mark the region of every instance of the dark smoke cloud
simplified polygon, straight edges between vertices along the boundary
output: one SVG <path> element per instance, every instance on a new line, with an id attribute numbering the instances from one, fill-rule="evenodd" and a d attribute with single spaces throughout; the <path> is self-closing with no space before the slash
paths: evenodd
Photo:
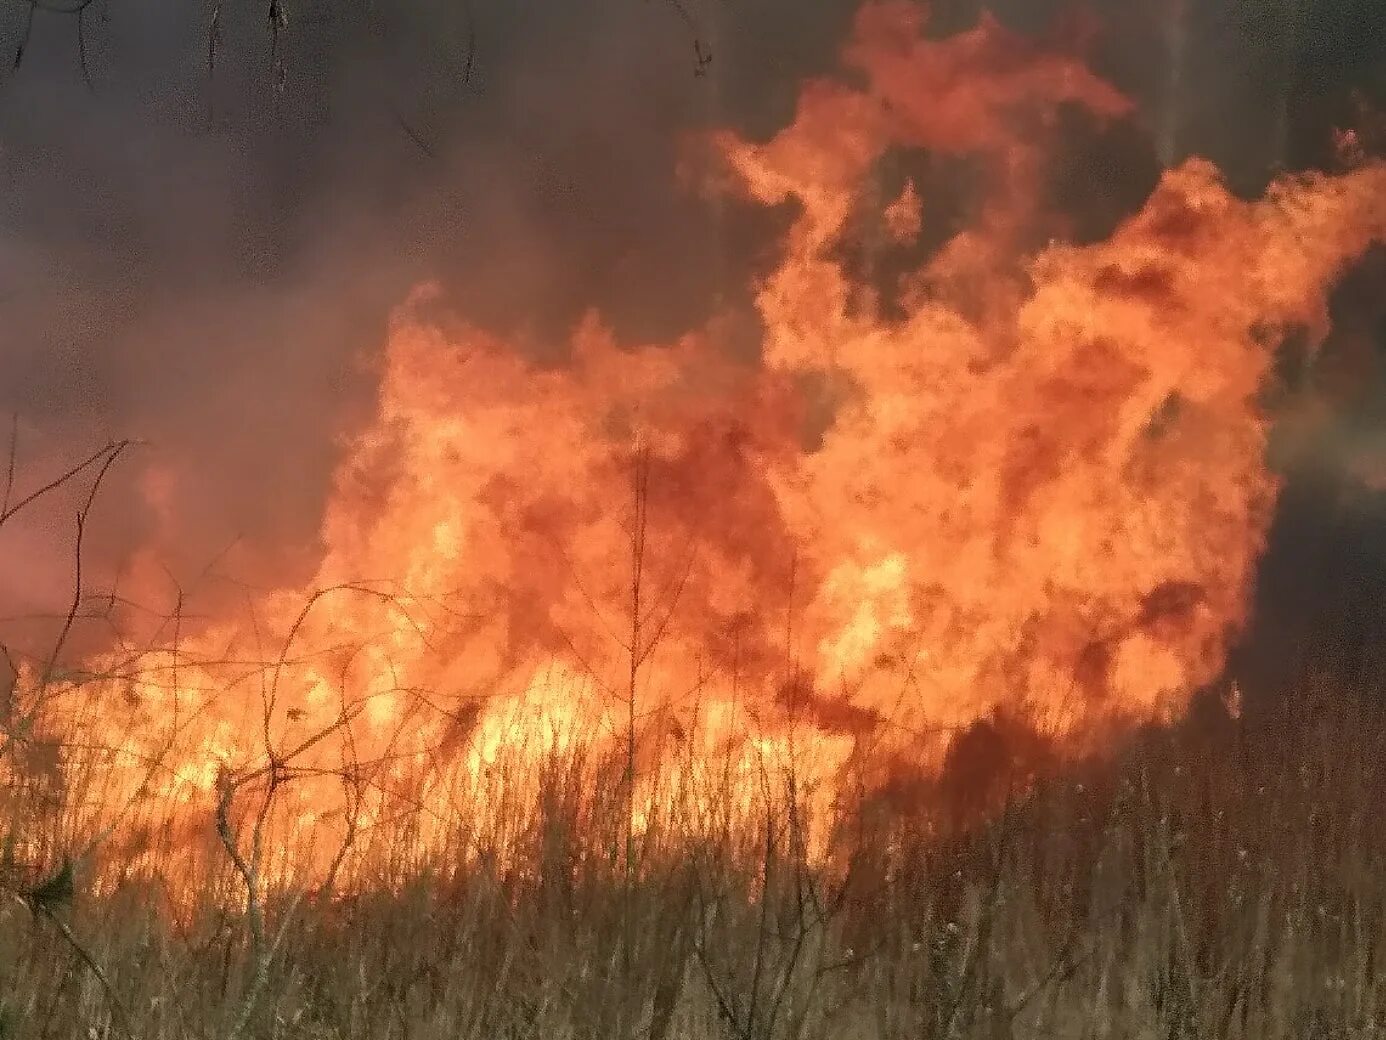
<path id="1" fill-rule="evenodd" d="M 380 342 L 389 309 L 420 279 L 440 278 L 454 305 L 482 323 L 513 330 L 537 352 L 552 352 L 584 308 L 598 305 L 632 337 L 654 337 L 697 322 L 722 284 L 745 284 L 727 273 L 726 254 L 750 249 L 711 225 L 705 205 L 673 185 L 678 131 L 727 119 L 724 96 L 750 98 L 745 121 L 773 125 L 785 112 L 800 73 L 826 63 L 851 9 L 788 38 L 792 5 L 750 19 L 717 48 L 722 81 L 694 80 L 693 32 L 669 5 L 631 4 L 599 12 L 553 3 L 428 4 L 380 14 L 327 2 L 293 10 L 284 44 L 285 88 L 276 96 L 267 32 L 258 19 L 225 22 L 214 81 L 207 83 L 207 18 L 166 0 L 87 18 L 92 94 L 82 85 L 72 19 L 39 15 L 22 67 L 0 88 L 0 157 L 6 190 L 0 196 L 0 406 L 24 418 L 23 458 L 32 466 L 112 436 L 137 435 L 151 442 L 144 457 L 176 474 L 174 568 L 186 570 L 243 534 L 268 581 L 309 566 L 319 506 L 341 432 L 358 419 L 372 389 L 366 358 Z M 107 510 L 103 535 L 112 548 L 141 542 L 154 522 L 131 491 Z M 0 54 L 18 47 L 22 19 L 11 11 Z M 64 568 L 62 527 L 39 540 L 52 544 L 54 573 Z M 22 584 L 46 591 L 50 581 L 30 575 Z M 776 67 L 761 67 L 757 41 Z"/>
<path id="2" fill-rule="evenodd" d="M 699 323 L 716 307 L 744 308 L 748 275 L 762 259 L 771 218 L 681 191 L 674 176 L 684 133 L 714 124 L 764 136 L 789 119 L 799 79 L 828 70 L 857 4 L 852 0 L 750 2 L 568 4 L 554 0 L 416 0 L 399 5 L 291 1 L 277 56 L 260 8 L 226 5 L 213 76 L 208 73 L 209 10 L 170 0 L 94 1 L 84 20 L 90 91 L 79 67 L 75 19 L 39 13 L 21 66 L 0 82 L 0 405 L 22 416 L 21 460 L 34 472 L 113 436 L 145 437 L 140 464 L 173 476 L 161 500 L 157 483 L 114 480 L 93 551 L 108 575 L 131 548 L 153 540 L 175 573 L 190 574 L 240 537 L 242 576 L 266 583 L 300 576 L 313 564 L 316 523 L 341 436 L 364 418 L 373 388 L 369 362 L 390 310 L 417 281 L 440 280 L 448 306 L 514 336 L 541 357 L 559 354 L 565 330 L 594 305 L 629 339 L 658 339 Z M 1176 6 L 1103 0 L 1086 44 L 1072 2 L 1008 0 L 991 6 L 1011 25 L 1089 50 L 1096 67 L 1141 102 L 1142 122 L 1121 142 L 1078 142 L 1056 192 L 1112 200 L 1091 209 L 1108 225 L 1149 186 L 1160 154 L 1208 153 L 1250 192 L 1276 165 L 1318 160 L 1327 120 L 1352 87 L 1380 84 L 1380 10 L 1369 0 L 1324 0 L 1306 26 L 1284 20 L 1292 5 L 1238 0 Z M 59 600 L 68 567 L 69 512 L 57 506 L 0 536 L 0 615 Z M 970 0 L 939 0 L 933 32 L 970 25 L 980 6 Z M 0 65 L 19 46 L 26 7 L 0 7 Z M 696 76 L 695 39 L 714 56 L 705 76 Z M 1183 32 L 1183 57 L 1172 65 L 1173 41 Z"/>

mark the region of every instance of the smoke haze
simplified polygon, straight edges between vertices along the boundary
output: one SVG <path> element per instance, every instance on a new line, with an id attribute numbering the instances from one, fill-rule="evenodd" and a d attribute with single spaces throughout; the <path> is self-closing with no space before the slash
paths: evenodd
<path id="1" fill-rule="evenodd" d="M 112 480 L 90 552 L 107 584 L 141 547 L 186 578 L 235 545 L 228 570 L 264 585 L 311 574 L 324 495 L 341 438 L 364 420 L 389 311 L 424 279 L 442 285 L 441 307 L 515 338 L 540 358 L 558 360 L 569 329 L 595 307 L 626 342 L 665 340 L 721 311 L 746 315 L 740 351 L 758 350 L 745 288 L 761 265 L 775 217 L 688 190 L 677 176 L 691 132 L 718 125 L 761 138 L 790 119 L 799 80 L 830 68 L 857 4 L 844 0 L 815 3 L 812 18 L 790 0 L 697 4 L 420 1 L 397 10 L 319 3 L 291 7 L 275 51 L 261 10 L 225 11 L 210 71 L 207 11 L 159 0 L 124 7 L 98 0 L 85 14 L 86 87 L 73 18 L 38 11 L 21 62 L 0 87 L 0 409 L 18 414 L 20 472 L 32 478 L 112 437 L 142 438 L 137 464 Z M 1139 117 L 1097 140 L 1074 135 L 1054 189 L 1098 235 L 1145 196 L 1164 163 L 1195 153 L 1212 157 L 1240 191 L 1257 192 L 1276 168 L 1327 162 L 1332 128 L 1351 117 L 1350 93 L 1383 90 L 1383 13 L 1368 0 L 1302 3 L 1134 4 L 1111 0 L 1084 15 L 1068 3 L 1013 0 L 992 6 L 1002 21 L 1079 51 L 1138 104 Z M 5 530 L 0 546 L 0 616 L 58 609 L 70 579 L 70 509 L 58 502 Z M 1287 497 L 1268 571 L 1295 574 L 1335 496 L 1307 490 Z M 1344 289 L 1343 308 L 1360 316 L 1339 337 L 1371 372 L 1382 331 L 1370 286 Z M 936 3 L 930 30 L 941 35 L 976 21 L 978 4 Z M 1316 490 L 1341 438 L 1320 432 L 1317 454 L 1293 456 Z M 0 62 L 24 40 L 25 6 L 8 6 L 0 23 Z M 1296 594 L 1294 581 L 1267 584 L 1260 613 L 1272 616 Z M 1356 535 L 1386 555 L 1379 529 Z M 701 49 L 713 60 L 698 76 Z"/>

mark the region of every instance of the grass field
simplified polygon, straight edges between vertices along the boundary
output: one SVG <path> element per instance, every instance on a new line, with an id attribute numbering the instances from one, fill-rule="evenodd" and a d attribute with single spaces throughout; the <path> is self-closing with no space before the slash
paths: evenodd
<path id="1" fill-rule="evenodd" d="M 811 857 L 790 777 L 770 775 L 757 811 L 735 823 L 711 803 L 650 821 L 627 852 L 621 762 L 600 762 L 575 750 L 551 758 L 518 799 L 483 817 L 452 821 L 470 852 L 419 851 L 400 830 L 397 848 L 328 893 L 262 883 L 248 904 L 244 879 L 213 841 L 189 890 L 172 894 L 146 876 L 96 890 L 79 861 L 69 895 L 60 857 L 81 839 L 63 826 L 63 806 L 98 792 L 10 789 L 8 834 L 26 834 L 41 863 L 7 863 L 7 902 L 0 914 L 0 1036 L 15 1037 L 485 1038 L 728 1038 L 1145 1037 L 1362 1038 L 1386 1035 L 1386 755 L 1386 714 L 1363 699 L 1311 690 L 1292 702 L 1234 720 L 1210 710 L 1175 728 L 1142 732 L 1102 761 L 1067 766 L 1009 794 L 959 769 L 951 782 L 917 781 L 847 798 Z"/>

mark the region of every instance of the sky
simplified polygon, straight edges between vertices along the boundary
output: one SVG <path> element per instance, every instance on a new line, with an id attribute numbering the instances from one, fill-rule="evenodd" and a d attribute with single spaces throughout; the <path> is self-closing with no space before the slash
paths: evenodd
<path id="1" fill-rule="evenodd" d="M 209 71 L 209 9 L 169 0 L 94 1 L 83 16 L 84 76 L 75 17 L 37 11 L 19 67 L 8 68 L 24 34 L 25 5 L 0 6 L 0 412 L 18 415 L 20 471 L 36 473 L 115 437 L 140 437 L 151 471 L 177 474 L 164 490 L 113 480 L 91 551 L 110 570 L 159 526 L 148 501 L 160 501 L 180 535 L 160 546 L 173 572 L 192 574 L 234 543 L 248 581 L 294 580 L 311 570 L 323 494 L 344 437 L 365 420 L 373 387 L 372 364 L 391 310 L 417 282 L 437 280 L 445 305 L 549 358 L 585 310 L 596 306 L 628 341 L 661 339 L 695 325 L 715 307 L 745 308 L 750 275 L 763 263 L 776 216 L 713 203 L 683 188 L 674 174 L 690 131 L 717 124 L 764 137 L 788 119 L 800 79 L 829 69 L 856 5 L 850 0 L 750 0 L 563 2 L 556 0 L 412 0 L 400 4 L 287 2 L 287 24 L 272 42 L 262 10 L 227 6 Z M 1353 88 L 1386 101 L 1386 6 L 1375 0 L 1222 0 L 1178 6 L 1100 0 L 1090 50 L 1095 67 L 1140 102 L 1140 120 L 1110 139 L 1076 142 L 1064 162 L 1097 230 L 1150 187 L 1162 164 L 1195 152 L 1214 158 L 1241 191 L 1256 193 L 1276 169 L 1324 162 L 1332 124 L 1349 116 Z M 1264 648 L 1247 654 L 1266 675 L 1276 672 L 1272 649 L 1303 638 L 1304 573 L 1313 569 L 1323 616 L 1369 600 L 1386 568 L 1386 514 L 1373 495 L 1344 489 L 1333 465 L 1341 438 L 1386 439 L 1386 423 L 1357 387 L 1332 435 L 1280 439 L 1280 463 L 1290 479 L 1257 602 Z M 69 571 L 70 512 L 55 506 L 0 536 L 0 615 L 49 606 Z M 1341 296 L 1348 352 L 1381 347 L 1386 316 L 1372 298 L 1386 266 L 1372 261 Z M 1049 0 L 1011 0 L 992 6 L 1009 24 L 1071 44 L 1080 37 L 1076 5 Z M 931 24 L 939 34 L 968 25 L 978 14 L 971 0 L 939 0 Z"/>

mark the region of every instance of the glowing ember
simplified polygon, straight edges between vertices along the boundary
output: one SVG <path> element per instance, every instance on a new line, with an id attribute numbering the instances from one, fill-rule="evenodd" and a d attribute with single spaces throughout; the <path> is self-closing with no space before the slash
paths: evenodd
<path id="1" fill-rule="evenodd" d="M 1283 179 L 1259 202 L 1236 200 L 1206 162 L 1171 169 L 1141 211 L 1096 245 L 1052 241 L 1039 185 L 1061 105 L 1103 121 L 1125 117 L 1128 103 L 1071 59 L 1043 53 L 991 21 L 946 41 L 924 41 L 915 5 L 870 3 L 844 55 L 853 79 L 806 84 L 793 123 L 765 144 L 721 136 L 711 144 L 733 189 L 762 204 L 792 203 L 796 215 L 756 299 L 765 334 L 758 364 L 729 358 L 715 320 L 676 343 L 623 348 L 593 316 L 574 334 L 569 365 L 543 369 L 476 329 L 440 329 L 419 316 L 426 289 L 399 311 L 382 362 L 378 413 L 342 461 L 321 531 L 325 552 L 312 591 L 286 590 L 254 605 L 255 624 L 224 622 L 140 662 L 104 661 L 130 706 L 113 788 L 131 793 L 151 757 L 169 764 L 148 781 L 159 799 L 210 804 L 219 783 L 268 763 L 297 779 L 294 827 L 306 842 L 345 811 L 380 826 L 410 807 L 438 817 L 509 757 L 518 776 L 534 776 L 547 755 L 581 740 L 620 747 L 632 721 L 641 737 L 636 773 L 652 792 L 686 764 L 725 757 L 752 786 L 756 753 L 796 757 L 807 774 L 830 775 L 863 746 L 925 765 L 938 760 L 947 733 L 1002 708 L 1029 715 L 1074 747 L 1126 720 L 1174 707 L 1217 674 L 1239 623 L 1276 488 L 1263 460 L 1268 419 L 1256 402 L 1284 329 L 1326 332 L 1325 294 L 1346 265 L 1386 233 L 1386 165 L 1364 162 L 1345 175 Z M 886 247 L 908 257 L 926 223 L 921 188 L 912 181 L 884 200 L 868 189 L 883 159 L 904 148 L 971 160 L 988 194 L 970 224 L 885 286 L 856 273 L 845 247 L 873 220 Z M 838 401 L 821 439 L 807 438 L 806 375 L 827 381 Z"/>

